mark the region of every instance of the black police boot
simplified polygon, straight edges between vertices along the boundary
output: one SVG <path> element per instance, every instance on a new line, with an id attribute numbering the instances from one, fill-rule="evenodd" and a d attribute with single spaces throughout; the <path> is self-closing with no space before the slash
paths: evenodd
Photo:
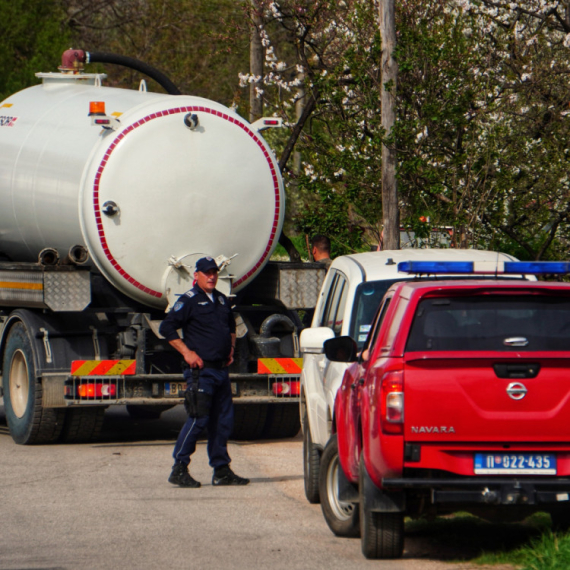
<path id="1" fill-rule="evenodd" d="M 201 487 L 201 483 L 197 481 L 190 475 L 188 470 L 188 466 L 180 462 L 176 462 L 169 477 L 168 481 L 174 485 L 178 485 L 182 487 L 197 488 Z"/>
<path id="2" fill-rule="evenodd" d="M 237 485 L 241 486 L 249 484 L 250 480 L 246 478 L 241 477 L 237 475 L 227 466 L 223 466 L 215 469 L 212 481 L 212 485 L 217 486 L 224 486 Z"/>

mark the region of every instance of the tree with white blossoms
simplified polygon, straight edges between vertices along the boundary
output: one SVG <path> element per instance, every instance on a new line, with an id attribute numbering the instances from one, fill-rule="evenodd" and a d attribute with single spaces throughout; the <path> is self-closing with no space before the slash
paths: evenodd
<path id="1" fill-rule="evenodd" d="M 260 94 L 267 108 L 288 120 L 290 139 L 274 134 L 270 139 L 281 154 L 283 169 L 290 183 L 294 173 L 285 168 L 293 142 L 302 151 L 303 167 L 298 179 L 302 191 L 295 222 L 303 232 L 330 234 L 337 253 L 346 252 L 379 239 L 381 217 L 381 143 L 394 144 L 398 151 L 398 179 L 402 225 L 426 236 L 433 227 L 452 226 L 454 247 L 486 247 L 506 250 L 525 258 L 554 258 L 566 255 L 566 236 L 570 211 L 568 165 L 570 95 L 566 79 L 570 75 L 568 2 L 526 1 L 523 9 L 518 3 L 469 0 L 400 0 L 396 2 L 397 56 L 400 72 L 397 91 L 398 117 L 395 134 L 387 139 L 380 125 L 379 92 L 382 78 L 379 69 L 381 43 L 377 25 L 377 5 L 367 0 L 320 2 L 286 0 L 264 4 L 266 63 Z M 294 111 L 296 88 L 301 80 L 306 87 L 305 116 L 296 122 Z M 241 76 L 243 83 L 257 80 L 246 74 Z"/>
<path id="2" fill-rule="evenodd" d="M 266 52 L 266 72 L 262 78 L 247 74 L 239 75 L 243 87 L 254 81 L 263 86 L 258 95 L 264 98 L 265 109 L 283 117 L 290 129 L 286 136 L 278 132 L 267 135 L 279 153 L 281 167 L 289 187 L 294 179 L 303 188 L 295 222 L 303 229 L 322 232 L 330 236 L 337 252 L 362 245 L 362 227 L 369 225 L 359 212 L 369 198 L 373 197 L 376 220 L 381 213 L 381 206 L 376 195 L 380 188 L 378 174 L 381 166 L 379 161 L 369 167 L 368 159 L 378 151 L 380 137 L 368 141 L 365 115 L 369 115 L 373 132 L 378 132 L 379 114 L 378 52 L 380 48 L 374 3 L 360 0 L 306 1 L 287 1 L 281 2 L 259 2 L 264 8 L 265 25 L 261 32 Z M 295 145 L 301 150 L 303 161 L 301 172 L 296 174 L 288 163 Z M 300 92 L 304 94 L 302 112 L 295 115 Z M 359 187 L 366 178 L 370 178 L 369 189 Z M 375 146 L 372 151 L 363 149 L 371 145 Z M 367 207 L 368 213 L 372 214 L 372 208 Z M 373 168 L 377 172 L 370 177 Z"/>
<path id="3" fill-rule="evenodd" d="M 4 95 L 36 81 L 33 72 L 57 67 L 61 45 L 119 53 L 140 59 L 161 69 L 184 92 L 208 97 L 230 105 L 234 102 L 244 116 L 277 114 L 285 119 L 285 129 L 264 132 L 279 158 L 289 194 L 288 228 L 309 234 L 324 233 L 331 237 L 335 254 L 349 252 L 379 241 L 382 228 L 382 145 L 396 149 L 400 224 L 426 237 L 432 228 L 451 227 L 454 247 L 483 247 L 503 250 L 530 260 L 567 257 L 570 213 L 570 126 L 570 0 L 395 0 L 399 76 L 396 88 L 397 119 L 394 133 L 383 133 L 381 121 L 381 41 L 378 24 L 379 0 L 104 0 L 100 2 L 51 0 L 45 4 L 53 9 L 47 26 L 38 27 L 33 13 L 18 0 L 15 9 L 5 0 L 10 16 L 3 43 L 7 55 L 3 86 Z M 107 66 L 110 85 L 137 87 L 140 74 Z M 263 58 L 263 68 L 246 74 L 250 41 Z M 31 30 L 30 40 L 21 30 Z M 149 89 L 161 89 L 150 81 Z"/>
<path id="4" fill-rule="evenodd" d="M 463 121 L 456 125 L 455 161 L 446 176 L 437 177 L 442 183 L 440 201 L 451 200 L 447 209 L 440 210 L 444 220 L 459 230 L 456 239 L 457 245 L 471 245 L 507 250 L 523 258 L 537 259 L 566 256 L 570 201 L 568 176 L 570 132 L 567 114 L 570 96 L 567 80 L 570 73 L 568 42 L 568 2 L 528 0 L 524 3 L 466 0 L 455 2 L 461 24 L 458 30 L 469 46 L 477 50 L 468 59 L 472 82 L 461 78 L 462 86 L 450 99 L 457 101 L 468 99 Z M 470 82 L 473 90 L 471 96 L 465 88 Z M 435 152 L 427 152 L 433 159 Z"/>

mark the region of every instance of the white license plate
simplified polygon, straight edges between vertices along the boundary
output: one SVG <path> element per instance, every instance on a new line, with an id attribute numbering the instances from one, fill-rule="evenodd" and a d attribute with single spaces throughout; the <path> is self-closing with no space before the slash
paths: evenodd
<path id="1" fill-rule="evenodd" d="M 503 453 L 476 453 L 474 460 L 474 473 L 483 475 L 486 474 L 508 474 L 525 475 L 529 474 L 540 475 L 556 475 L 556 456 L 552 454 L 522 453 L 513 453 L 509 454 Z"/>
<path id="2" fill-rule="evenodd" d="M 168 382 L 163 386 L 165 386 L 164 391 L 164 395 L 168 397 L 178 397 L 180 391 L 185 391 L 187 386 L 185 382 Z"/>

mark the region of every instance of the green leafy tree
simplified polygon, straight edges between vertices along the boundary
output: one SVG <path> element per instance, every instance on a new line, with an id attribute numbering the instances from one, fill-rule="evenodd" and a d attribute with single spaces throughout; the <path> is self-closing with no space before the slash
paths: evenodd
<path id="1" fill-rule="evenodd" d="M 263 89 L 264 104 L 284 116 L 293 131 L 299 123 L 294 118 L 295 81 L 303 80 L 306 93 L 316 102 L 297 144 L 304 160 L 300 173 L 286 172 L 289 183 L 297 177 L 299 204 L 296 220 L 299 230 L 309 233 L 328 233 L 342 245 L 337 252 L 354 250 L 381 237 L 380 150 L 382 143 L 396 145 L 399 155 L 398 172 L 403 224 L 427 236 L 433 227 L 452 227 L 454 247 L 495 247 L 534 259 L 566 255 L 569 208 L 568 173 L 568 48 L 570 44 L 564 3 L 530 0 L 523 8 L 514 3 L 468 0 L 400 0 L 397 4 L 399 82 L 398 87 L 398 124 L 393 138 L 386 138 L 379 122 L 380 48 L 374 4 L 363 0 L 310 4 L 285 1 L 268 3 L 266 41 L 272 49 Z M 287 30 L 297 50 L 290 62 L 278 42 L 273 46 L 269 38 L 270 19 Z"/>
<path id="2" fill-rule="evenodd" d="M 44 71 L 56 71 L 61 59 L 62 52 L 69 47 L 70 37 L 69 30 L 66 26 L 63 11 L 58 0 L 0 0 L 0 12 L 2 16 L 0 23 L 0 100 L 4 100 L 10 95 L 24 88 L 39 83 L 34 73 Z"/>
<path id="3" fill-rule="evenodd" d="M 115 53 L 135 58 L 155 67 L 167 75 L 183 93 L 209 98 L 225 104 L 240 103 L 241 94 L 237 88 L 237 74 L 249 60 L 248 48 L 249 36 L 245 12 L 241 5 L 233 0 L 103 0 L 95 3 L 89 0 L 73 0 L 67 3 L 67 21 L 73 30 L 75 47 L 91 51 Z M 118 66 L 106 65 L 104 70 L 108 75 L 107 84 L 136 89 L 142 77 L 140 73 Z M 149 80 L 149 89 L 162 92 L 160 86 Z"/>

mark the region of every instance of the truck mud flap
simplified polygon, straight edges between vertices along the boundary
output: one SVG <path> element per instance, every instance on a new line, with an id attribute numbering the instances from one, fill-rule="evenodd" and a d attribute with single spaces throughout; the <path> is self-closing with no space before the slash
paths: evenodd
<path id="1" fill-rule="evenodd" d="M 359 498 L 358 486 L 348 480 L 342 468 L 338 468 L 338 497 L 340 501 L 351 503 L 358 503 L 360 499 Z"/>
<path id="2" fill-rule="evenodd" d="M 370 478 L 365 468 L 363 479 L 364 487 L 362 495 L 364 499 L 364 505 L 360 507 L 368 511 L 377 512 L 404 512 L 406 507 L 405 493 L 402 491 L 388 491 L 379 489 Z"/>

